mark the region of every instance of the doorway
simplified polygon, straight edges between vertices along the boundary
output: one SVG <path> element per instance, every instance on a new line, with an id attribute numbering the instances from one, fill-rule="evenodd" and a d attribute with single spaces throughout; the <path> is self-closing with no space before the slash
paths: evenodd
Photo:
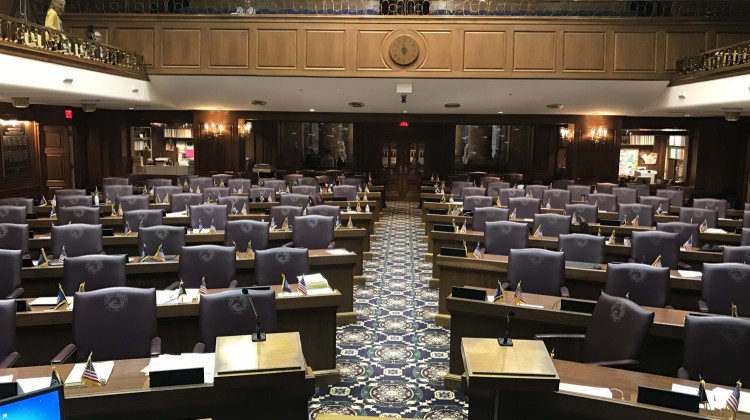
<path id="1" fill-rule="evenodd" d="M 426 142 L 422 139 L 410 138 L 410 136 L 395 136 L 390 138 L 381 140 L 380 144 L 381 164 L 381 177 L 385 182 L 386 200 L 395 200 L 418 201 L 421 180 L 425 172 L 425 152 Z"/>

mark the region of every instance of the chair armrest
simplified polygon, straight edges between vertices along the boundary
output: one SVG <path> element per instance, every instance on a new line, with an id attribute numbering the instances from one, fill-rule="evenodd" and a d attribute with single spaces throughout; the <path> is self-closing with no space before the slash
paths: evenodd
<path id="1" fill-rule="evenodd" d="M 605 367 L 618 367 L 616 368 L 633 367 L 639 365 L 639 361 L 634 359 L 625 359 L 621 360 L 606 361 L 596 362 L 592 362 L 587 364 Z"/>
<path id="2" fill-rule="evenodd" d="M 535 334 L 533 339 L 542 340 L 582 340 L 585 338 L 585 334 Z"/>
<path id="3" fill-rule="evenodd" d="M 672 305 L 667 305 L 666 304 L 665 309 L 674 309 Z"/>
<path id="4" fill-rule="evenodd" d="M 480 248 L 481 253 L 484 254 L 486 253 L 486 248 L 482 247 L 483 248 Z"/>
<path id="5" fill-rule="evenodd" d="M 163 290 L 174 290 L 179 286 L 179 282 L 173 282 L 173 283 L 164 288 Z"/>
<path id="6" fill-rule="evenodd" d="M 237 280 L 235 279 L 230 281 L 229 288 L 236 288 L 237 284 Z"/>
<path id="7" fill-rule="evenodd" d="M 570 297 L 570 293 L 568 288 L 565 286 L 561 286 L 560 289 L 562 298 L 563 297 Z"/>
<path id="8" fill-rule="evenodd" d="M 16 362 L 20 357 L 19 353 L 14 351 L 14 352 L 9 353 L 5 358 L 0 361 L 0 368 L 11 368 Z"/>
<path id="9" fill-rule="evenodd" d="M 204 353 L 205 351 L 205 343 L 201 342 L 197 342 L 199 343 L 196 343 L 193 349 L 193 353 Z"/>
<path id="10" fill-rule="evenodd" d="M 59 364 L 67 362 L 71 356 L 77 349 L 76 344 L 69 344 L 64 348 L 51 360 L 51 364 Z"/>
<path id="11" fill-rule="evenodd" d="M 19 297 L 25 290 L 23 287 L 19 287 L 5 297 L 8 299 L 15 299 Z"/>
<path id="12" fill-rule="evenodd" d="M 161 338 L 159 337 L 153 337 L 151 340 L 150 353 L 152 357 L 153 357 L 157 356 L 161 354 Z"/>
<path id="13" fill-rule="evenodd" d="M 683 367 L 680 367 L 677 372 L 677 377 L 681 379 L 689 379 L 689 373 L 687 369 Z"/>
<path id="14" fill-rule="evenodd" d="M 511 283 L 505 282 L 501 284 L 501 288 L 504 290 L 509 290 L 510 284 Z"/>
<path id="15" fill-rule="evenodd" d="M 330 242 L 327 248 L 328 249 L 333 249 L 337 246 L 336 245 L 335 241 L 331 241 L 333 242 Z"/>
<path id="16" fill-rule="evenodd" d="M 288 242 L 282 245 L 282 247 L 295 247 L 294 241 L 289 241 L 291 242 Z"/>
<path id="17" fill-rule="evenodd" d="M 709 308 L 707 304 L 703 300 L 699 300 L 698 303 L 699 308 L 700 312 L 704 312 L 705 313 L 709 312 Z"/>

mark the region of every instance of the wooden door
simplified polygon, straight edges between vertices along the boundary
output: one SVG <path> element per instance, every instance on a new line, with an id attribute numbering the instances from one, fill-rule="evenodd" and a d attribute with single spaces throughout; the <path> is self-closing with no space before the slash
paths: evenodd
<path id="1" fill-rule="evenodd" d="M 46 183 L 43 192 L 49 200 L 57 190 L 67 188 L 73 188 L 74 184 L 74 176 L 73 172 L 74 164 L 72 161 L 72 141 L 71 128 L 67 126 L 44 126 L 43 131 L 44 135 L 42 141 L 44 152 L 43 161 L 43 167 Z"/>
<path id="2" fill-rule="evenodd" d="M 387 200 L 418 201 L 420 180 L 424 174 L 426 141 L 422 139 L 407 135 L 394 133 L 381 141 L 380 153 L 381 157 L 381 178 L 385 180 L 386 188 L 385 188 Z"/>

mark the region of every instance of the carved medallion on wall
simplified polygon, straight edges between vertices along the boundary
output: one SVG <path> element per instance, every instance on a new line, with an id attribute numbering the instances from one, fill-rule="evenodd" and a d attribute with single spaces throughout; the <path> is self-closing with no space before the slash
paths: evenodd
<path id="1" fill-rule="evenodd" d="M 418 68 L 424 62 L 426 55 L 426 43 L 422 36 L 417 32 L 409 30 L 398 30 L 392 32 L 384 38 L 383 45 L 381 51 L 384 60 L 392 69 L 401 70 L 409 70 Z"/>

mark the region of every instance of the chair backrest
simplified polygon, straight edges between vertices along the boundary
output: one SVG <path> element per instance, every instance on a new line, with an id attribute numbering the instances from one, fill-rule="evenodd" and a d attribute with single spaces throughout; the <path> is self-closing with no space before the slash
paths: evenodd
<path id="1" fill-rule="evenodd" d="M 598 223 L 598 208 L 596 205 L 586 204 L 568 204 L 564 206 L 564 211 L 566 215 L 570 215 L 572 217 L 574 213 L 578 222 L 582 221 L 582 220 L 588 223 Z"/>
<path id="2" fill-rule="evenodd" d="M 511 249 L 509 254 L 507 278 L 510 285 L 509 290 L 515 290 L 520 281 L 523 292 L 555 296 L 561 296 L 561 288 L 564 284 L 564 277 L 565 263 L 563 254 L 555 251 L 532 248 L 527 249 Z"/>
<path id="3" fill-rule="evenodd" d="M 750 351 L 750 320 L 730 317 L 712 317 L 692 316 L 688 315 L 685 319 L 684 328 L 683 367 L 687 372 L 690 379 L 699 381 L 699 375 L 709 383 L 733 387 L 738 379 L 750 377 L 750 366 L 747 362 L 747 356 Z"/>
<path id="4" fill-rule="evenodd" d="M 637 195 L 639 199 L 642 197 L 650 196 L 650 187 L 648 184 L 638 183 L 631 183 L 627 184 L 627 188 L 629 188 L 633 189 L 637 191 Z"/>
<path id="5" fill-rule="evenodd" d="M 27 224 L 27 214 L 26 207 L 22 206 L 0 205 L 0 223 Z"/>
<path id="6" fill-rule="evenodd" d="M 278 285 L 282 283 L 282 278 L 281 274 L 284 274 L 288 283 L 297 283 L 297 276 L 310 273 L 308 250 L 304 248 L 296 248 L 280 247 L 256 251 L 255 268 L 255 280 L 258 285 Z"/>
<path id="7" fill-rule="evenodd" d="M 281 196 L 279 200 L 280 205 L 287 206 L 296 206 L 301 208 L 305 208 L 309 203 L 311 198 L 309 195 L 289 193 Z"/>
<path id="8" fill-rule="evenodd" d="M 628 296 L 630 300 L 642 306 L 661 307 L 668 305 L 671 285 L 669 267 L 654 267 L 643 264 L 627 263 L 625 264 L 608 264 L 604 292 L 611 296 L 624 297 Z"/>
<path id="9" fill-rule="evenodd" d="M 701 283 L 702 289 L 702 299 L 707 305 L 711 313 L 730 315 L 732 304 L 736 304 L 739 316 L 744 317 L 750 316 L 750 265 L 739 263 L 705 263 L 703 266 Z"/>
<path id="10" fill-rule="evenodd" d="M 283 223 L 286 219 L 290 228 L 294 228 L 294 220 L 296 216 L 301 216 L 303 210 L 301 207 L 284 205 L 272 206 L 269 214 L 271 219 L 274 221 L 276 228 L 281 229 Z"/>
<path id="11" fill-rule="evenodd" d="M 549 189 L 543 191 L 542 200 L 542 206 L 546 208 L 549 203 L 549 208 L 556 209 L 564 209 L 566 204 L 570 204 L 571 199 L 571 192 L 566 190 L 556 189 Z"/>
<path id="12" fill-rule="evenodd" d="M 644 204 L 637 204 L 633 203 L 625 204 L 620 203 L 618 213 L 618 218 L 621 224 L 625 219 L 629 225 L 638 217 L 638 226 L 654 226 L 654 210 L 652 206 Z"/>
<path id="13" fill-rule="evenodd" d="M 240 290 L 230 290 L 219 293 L 214 293 L 201 296 L 199 307 L 199 321 L 202 341 L 205 345 L 205 352 L 214 352 L 216 339 L 221 336 L 248 335 L 254 333 L 257 321 L 253 308 L 257 311 L 260 322 L 260 330 L 265 333 L 272 333 L 277 331 L 277 317 L 275 295 L 275 290 L 247 290 L 247 296 Z"/>
<path id="14" fill-rule="evenodd" d="M 81 283 L 85 283 L 85 291 L 91 291 L 111 287 L 122 287 L 126 286 L 126 273 L 127 255 L 85 255 L 66 259 L 63 265 L 62 284 L 63 290 L 66 295 L 70 296 L 78 290 Z"/>
<path id="15" fill-rule="evenodd" d="M 571 192 L 571 201 L 587 201 L 588 196 L 591 192 L 591 187 L 588 185 L 568 185 L 567 190 Z"/>
<path id="16" fill-rule="evenodd" d="M 117 204 L 117 200 L 119 196 L 128 196 L 133 195 L 133 185 L 128 185 L 115 184 L 111 185 L 104 185 L 102 188 L 102 193 L 105 198 L 102 202 L 106 202 L 107 198 L 114 204 Z"/>
<path id="17" fill-rule="evenodd" d="M 180 186 L 154 186 L 154 200 L 160 202 L 164 202 L 165 200 L 168 200 L 170 204 L 173 200 L 174 195 L 183 193 L 183 188 Z"/>
<path id="18" fill-rule="evenodd" d="M 29 237 L 29 228 L 28 224 L 20 224 L 0 223 L 0 249 L 16 250 L 20 250 L 24 256 L 29 253 L 28 249 Z"/>
<path id="19" fill-rule="evenodd" d="M 99 254 L 103 252 L 102 237 L 102 225 L 74 224 L 68 224 L 59 226 L 52 226 L 51 231 L 51 238 L 52 256 L 59 257 L 62 247 L 65 246 L 67 257 L 73 257 L 82 255 Z"/>
<path id="20" fill-rule="evenodd" d="M 54 195 L 58 198 L 65 196 L 76 195 L 81 196 L 85 196 L 86 194 L 86 190 L 84 189 L 62 189 L 54 191 Z"/>
<path id="21" fill-rule="evenodd" d="M 95 207 L 72 206 L 74 207 L 64 207 L 59 209 L 57 215 L 58 225 L 66 225 L 70 223 L 78 223 L 96 225 L 100 224 L 100 209 Z"/>
<path id="22" fill-rule="evenodd" d="M 232 221 L 228 221 L 225 228 L 224 243 L 225 246 L 236 246 L 239 252 L 246 252 L 248 244 L 250 242 L 253 250 L 260 250 L 268 248 L 269 234 L 269 223 L 260 221 L 250 220 L 236 220 Z"/>
<path id="23" fill-rule="evenodd" d="M 305 176 L 297 180 L 299 186 L 311 186 L 316 188 L 316 192 L 318 191 L 319 185 L 318 178 L 309 176 Z"/>
<path id="24" fill-rule="evenodd" d="M 122 195 L 117 198 L 116 203 L 118 210 L 121 205 L 123 212 L 127 211 L 136 210 L 145 210 L 149 209 L 149 197 L 146 195 Z"/>
<path id="25" fill-rule="evenodd" d="M 660 255 L 662 267 L 668 267 L 672 269 L 678 269 L 677 264 L 679 260 L 679 251 L 678 234 L 660 231 L 635 231 L 632 233 L 631 252 L 631 257 L 634 262 L 650 265 L 652 265 Z"/>
<path id="26" fill-rule="evenodd" d="M 612 212 L 617 212 L 617 197 L 612 194 L 607 194 L 600 193 L 596 194 L 589 194 L 588 199 L 588 204 L 592 204 L 597 205 L 599 211 Z"/>
<path id="27" fill-rule="evenodd" d="M 464 197 L 473 196 L 482 196 L 486 195 L 486 189 L 482 187 L 475 187 L 471 186 L 473 187 L 466 187 L 462 188 L 460 196 L 460 198 L 462 201 L 466 198 Z"/>
<path id="28" fill-rule="evenodd" d="M 641 196 L 638 203 L 652 206 L 656 215 L 657 212 L 664 213 L 669 213 L 671 206 L 670 201 L 667 197 L 649 196 Z"/>
<path id="29" fill-rule="evenodd" d="M 350 185 L 337 185 L 332 188 L 333 192 L 333 197 L 345 197 L 347 201 L 356 201 L 357 197 L 357 187 Z"/>
<path id="30" fill-rule="evenodd" d="M 604 263 L 605 253 L 605 246 L 606 238 L 603 236 L 597 236 L 586 234 L 561 234 L 558 239 L 558 246 L 563 252 L 566 261 L 587 262 L 599 264 Z"/>
<path id="31" fill-rule="evenodd" d="M 86 206 L 90 207 L 93 206 L 93 196 L 77 195 L 70 195 L 66 196 L 60 196 L 56 198 L 56 206 L 58 210 L 64 207 L 81 206 Z M 102 200 L 102 204 L 104 203 Z"/>
<path id="32" fill-rule="evenodd" d="M 284 180 L 287 185 L 294 185 L 297 181 L 303 177 L 303 175 L 302 174 L 298 174 L 294 173 L 296 174 L 290 174 L 284 175 Z"/>
<path id="33" fill-rule="evenodd" d="M 195 178 L 189 178 L 188 180 L 189 190 L 192 192 L 198 192 L 198 187 L 200 187 L 200 193 L 202 193 L 206 188 L 210 188 L 214 186 L 213 179 L 209 177 L 197 177 Z"/>
<path id="34" fill-rule="evenodd" d="M 211 204 L 203 204 L 201 205 L 193 205 L 189 207 L 190 215 L 190 226 L 194 229 L 198 228 L 202 223 L 203 228 L 209 229 L 212 224 L 214 225 L 217 230 L 224 230 L 227 222 L 227 205 Z"/>
<path id="35" fill-rule="evenodd" d="M 228 288 L 232 280 L 236 279 L 236 260 L 234 247 L 215 245 L 199 245 L 195 246 L 183 246 L 179 255 L 178 274 L 180 279 L 183 281 L 186 288 L 199 288 L 204 277 L 208 288 Z"/>
<path id="36" fill-rule="evenodd" d="M 291 188 L 291 192 L 295 194 L 298 194 L 310 196 L 319 193 L 319 187 L 317 186 L 303 185 L 296 185 Z"/>
<path id="37" fill-rule="evenodd" d="M 18 288 L 21 287 L 22 250 L 18 250 L 0 249 L 0 270 L 2 270 L 3 274 L 2 278 L 0 278 L 0 299 L 4 299 Z M 3 356 L 0 353 L 0 362 Z"/>
<path id="38" fill-rule="evenodd" d="M 548 185 L 527 185 L 525 188 L 526 196 L 531 195 L 531 198 L 536 198 L 541 199 L 545 191 L 550 189 Z"/>
<path id="39" fill-rule="evenodd" d="M 177 181 L 177 185 L 185 187 L 189 187 L 188 181 L 193 178 L 198 178 L 198 176 L 196 175 L 177 175 L 176 177 Z"/>
<path id="40" fill-rule="evenodd" d="M 716 228 L 718 223 L 718 210 L 713 209 L 682 207 L 679 214 L 679 221 L 682 222 L 701 225 L 705 220 L 708 228 Z"/>
<path id="41" fill-rule="evenodd" d="M 574 184 L 574 180 L 570 179 L 556 179 L 551 181 L 551 189 L 556 189 L 567 190 L 567 187 Z"/>
<path id="42" fill-rule="evenodd" d="M 741 241 L 740 246 L 750 245 L 750 228 L 742 228 L 741 235 Z"/>
<path id="43" fill-rule="evenodd" d="M 525 192 L 523 189 L 511 188 L 506 189 L 502 189 L 498 190 L 498 195 L 501 206 L 508 207 L 509 205 L 509 198 L 520 198 L 525 196 Z"/>
<path id="44" fill-rule="evenodd" d="M 692 237 L 692 246 L 697 248 L 701 245 L 699 228 L 699 224 L 694 224 L 682 222 L 668 222 L 666 223 L 656 223 L 656 231 L 675 233 L 678 235 L 677 243 L 681 246 Z"/>
<path id="45" fill-rule="evenodd" d="M 723 251 L 723 262 L 729 262 L 746 264 L 750 264 L 750 246 L 724 246 Z"/>
<path id="46" fill-rule="evenodd" d="M 612 189 L 612 195 L 616 195 L 618 204 L 632 204 L 637 203 L 637 197 L 638 191 L 635 189 L 624 187 L 616 187 Z"/>
<path id="47" fill-rule="evenodd" d="M 231 189 L 229 190 L 234 193 L 242 190 L 242 192 L 247 193 L 251 190 L 252 186 L 252 181 L 249 179 L 245 179 L 237 178 L 235 179 L 230 179 L 227 184 L 227 187 Z"/>
<path id="48" fill-rule="evenodd" d="M 218 202 L 219 205 L 225 205 L 227 208 L 227 214 L 238 214 L 242 212 L 244 206 L 249 214 L 250 210 L 249 205 L 249 200 L 247 196 L 233 195 L 229 195 L 231 196 L 219 197 Z"/>
<path id="49" fill-rule="evenodd" d="M 499 181 L 495 181 L 487 184 L 486 188 L 487 190 L 486 195 L 494 198 L 499 196 L 499 191 L 505 189 L 510 189 L 511 187 L 510 182 Z"/>
<path id="50" fill-rule="evenodd" d="M 163 252 L 167 255 L 178 255 L 185 244 L 185 228 L 182 226 L 175 226 L 159 225 L 158 226 L 144 227 L 139 229 L 138 236 L 138 255 L 142 254 L 144 248 L 147 255 L 153 256 L 158 250 L 161 244 Z"/>
<path id="51" fill-rule="evenodd" d="M 6 300 L 0 300 L 0 334 L 3 338 L 0 342 L 0 362 L 11 353 L 16 352 L 16 302 L 10 298 Z"/>
<path id="52" fill-rule="evenodd" d="M 165 178 L 151 178 L 146 180 L 146 185 L 148 190 L 150 191 L 152 187 L 154 188 L 158 186 L 173 186 L 173 183 L 171 179 Z"/>
<path id="53" fill-rule="evenodd" d="M 597 193 L 609 194 L 613 194 L 612 193 L 613 188 L 617 187 L 619 185 L 612 183 L 607 183 L 599 182 L 595 185 Z"/>
<path id="54" fill-rule="evenodd" d="M 671 206 L 682 207 L 684 206 L 684 190 L 664 189 L 658 189 L 656 192 L 656 196 L 661 197 L 670 198 Z"/>
<path id="55" fill-rule="evenodd" d="M 468 187 L 474 187 L 474 183 L 469 181 L 453 181 L 450 185 L 450 192 L 452 195 L 460 197 L 462 192 L 463 188 Z"/>
<path id="56" fill-rule="evenodd" d="M 226 187 L 228 183 L 233 177 L 233 175 L 225 174 L 217 174 L 211 176 L 212 181 L 213 185 L 219 187 L 222 183 Z"/>
<path id="57" fill-rule="evenodd" d="M 156 298 L 155 289 L 149 288 L 114 287 L 87 292 L 76 293 L 72 319 L 73 340 L 77 348 L 75 359 L 78 363 L 86 360 L 91 352 L 93 360 L 113 360 L 150 357 L 151 341 L 157 335 Z"/>
<path id="58" fill-rule="evenodd" d="M 31 214 L 34 213 L 34 203 L 32 198 L 16 197 L 6 198 L 0 199 L 0 205 L 4 206 L 8 205 L 9 206 L 23 206 L 27 214 Z"/>
<path id="59" fill-rule="evenodd" d="M 129 225 L 130 230 L 135 233 L 139 231 L 141 227 L 148 227 L 162 225 L 163 223 L 163 211 L 154 209 L 156 210 L 134 210 L 123 212 L 123 230 L 126 224 Z"/>
<path id="60" fill-rule="evenodd" d="M 513 197 L 515 198 L 509 198 L 508 203 L 509 215 L 513 215 L 515 210 L 515 217 L 519 219 L 533 219 L 535 215 L 541 212 L 541 198 Z"/>
<path id="61" fill-rule="evenodd" d="M 351 186 L 358 187 L 362 185 L 363 181 L 364 180 L 360 177 L 346 177 L 348 178 L 344 178 L 339 181 L 340 185 L 347 186 Z"/>
<path id="62" fill-rule="evenodd" d="M 484 188 L 487 188 L 489 184 L 496 182 L 500 182 L 501 178 L 500 177 L 490 176 L 484 176 L 480 178 L 480 183 L 479 185 Z"/>
<path id="63" fill-rule="evenodd" d="M 274 192 L 285 191 L 287 183 L 283 180 L 275 180 L 267 179 L 263 181 L 263 187 L 269 188 L 273 189 Z"/>
<path id="64" fill-rule="evenodd" d="M 230 189 L 227 187 L 209 187 L 205 189 L 201 188 L 202 198 L 204 203 L 217 203 L 220 197 L 226 197 L 230 195 Z"/>
<path id="65" fill-rule="evenodd" d="M 498 221 L 494 222 L 486 222 L 484 232 L 484 243 L 487 254 L 508 255 L 511 249 L 519 249 L 526 248 L 528 241 L 528 229 L 527 224 L 508 221 Z"/>
<path id="66" fill-rule="evenodd" d="M 316 205 L 307 207 L 307 215 L 317 215 L 330 216 L 335 218 L 340 217 L 340 213 L 341 211 L 340 207 L 336 206 L 326 205 Z"/>
<path id="67" fill-rule="evenodd" d="M 296 216 L 292 236 L 295 247 L 300 247 L 310 249 L 324 249 L 329 247 L 333 241 L 334 233 L 335 218 L 330 216 L 314 215 L 308 215 L 306 216 Z"/>
<path id="68" fill-rule="evenodd" d="M 750 211 L 745 210 L 744 212 L 743 210 L 743 228 L 745 228 L 750 227 Z"/>
<path id="69" fill-rule="evenodd" d="M 128 185 L 129 181 L 127 177 L 106 177 L 102 179 L 102 185 L 104 186 L 121 185 Z"/>
<path id="70" fill-rule="evenodd" d="M 539 227 L 542 226 L 540 230 L 543 236 L 552 237 L 557 237 L 562 234 L 569 234 L 570 232 L 571 220 L 572 216 L 555 214 L 535 214 L 532 232 L 536 232 Z"/>
<path id="71" fill-rule="evenodd" d="M 185 211 L 187 209 L 191 206 L 196 205 L 200 205 L 202 202 L 202 194 L 192 193 L 178 193 L 180 194 L 175 194 L 170 197 L 170 210 L 173 212 Z"/>
<path id="72" fill-rule="evenodd" d="M 719 218 L 726 218 L 727 210 L 727 201 L 723 199 L 705 198 L 695 198 L 693 201 L 693 208 L 713 209 L 717 210 L 717 214 Z"/>
<path id="73" fill-rule="evenodd" d="M 468 211 L 472 211 L 478 208 L 487 207 L 491 207 L 493 203 L 493 198 L 488 196 L 480 196 L 467 196 L 463 198 L 463 209 Z M 468 189 L 464 189 L 464 193 L 465 191 Z"/>
<path id="74" fill-rule="evenodd" d="M 332 183 L 332 178 L 328 175 L 319 175 L 315 177 L 318 182 L 319 186 L 321 184 L 328 184 Z"/>
<path id="75" fill-rule="evenodd" d="M 654 313 L 642 308 L 636 303 L 627 299 L 608 295 L 603 293 L 598 299 L 586 330 L 583 348 L 584 354 L 583 360 L 587 363 L 618 360 L 640 360 L 644 350 L 645 346 L 654 317 Z"/>
<path id="76" fill-rule="evenodd" d="M 508 221 L 508 209 L 493 207 L 481 207 L 479 208 L 475 208 L 473 213 L 472 230 L 484 232 L 486 223 L 494 221 Z"/>

